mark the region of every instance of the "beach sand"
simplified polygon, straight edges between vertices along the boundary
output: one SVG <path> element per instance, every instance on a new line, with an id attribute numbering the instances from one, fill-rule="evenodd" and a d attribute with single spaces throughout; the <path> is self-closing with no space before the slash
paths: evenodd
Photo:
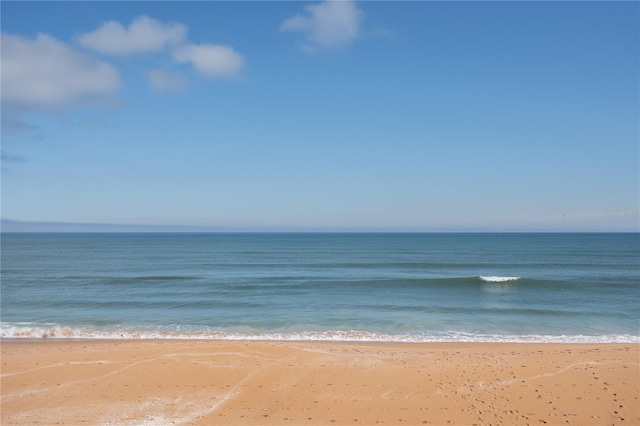
<path id="1" fill-rule="evenodd" d="M 521 425 L 564 424 L 583 425 L 640 424 L 640 344 L 482 344 L 478 343 L 408 344 L 215 341 L 127 340 L 121 341 L 79 341 L 1 342 L 1 425 L 18 424 L 215 424 L 228 425 L 251 424 L 361 424 L 365 425 L 384 424 L 498 424 Z"/>

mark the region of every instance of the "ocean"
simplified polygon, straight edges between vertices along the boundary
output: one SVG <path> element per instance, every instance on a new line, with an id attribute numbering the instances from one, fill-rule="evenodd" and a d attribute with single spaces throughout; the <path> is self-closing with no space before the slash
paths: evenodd
<path id="1" fill-rule="evenodd" d="M 27 234 L 1 235 L 1 338 L 6 339 L 43 339 L 47 338 L 112 339 L 160 338 L 409 342 L 640 342 L 640 234 L 504 233 L 251 233 Z"/>

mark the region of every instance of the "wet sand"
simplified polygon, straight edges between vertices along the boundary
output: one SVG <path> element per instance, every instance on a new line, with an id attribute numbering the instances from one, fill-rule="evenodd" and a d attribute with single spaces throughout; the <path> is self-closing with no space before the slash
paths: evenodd
<path id="1" fill-rule="evenodd" d="M 159 424 L 237 425 L 242 424 L 363 424 L 438 424 L 498 424 L 521 425 L 565 424 L 582 425 L 640 424 L 640 344 L 473 344 L 461 343 L 429 344 L 319 343 L 313 342 L 145 341 L 81 341 L 1 342 L 1 424 Z"/>

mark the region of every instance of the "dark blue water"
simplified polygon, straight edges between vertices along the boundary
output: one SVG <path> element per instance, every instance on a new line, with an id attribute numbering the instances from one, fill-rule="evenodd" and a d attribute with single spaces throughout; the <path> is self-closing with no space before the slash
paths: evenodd
<path id="1" fill-rule="evenodd" d="M 158 337 L 423 341 L 640 341 L 640 234 L 2 234 L 1 315 L 3 337 L 104 337 L 115 338 Z"/>

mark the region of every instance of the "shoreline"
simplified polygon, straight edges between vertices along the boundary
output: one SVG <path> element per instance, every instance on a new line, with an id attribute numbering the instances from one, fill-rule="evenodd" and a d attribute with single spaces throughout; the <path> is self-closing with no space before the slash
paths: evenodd
<path id="1" fill-rule="evenodd" d="M 213 331 L 204 329 L 200 330 L 182 331 L 139 329 L 106 329 L 102 330 L 56 325 L 50 327 L 34 326 L 17 326 L 4 324 L 0 329 L 0 341 L 44 341 L 89 340 L 93 341 L 112 340 L 120 341 L 139 340 L 177 340 L 282 342 L 336 342 L 359 343 L 413 343 L 417 344 L 430 343 L 528 343 L 551 344 L 605 344 L 609 343 L 630 344 L 640 344 L 640 335 L 620 333 L 598 334 L 501 334 L 458 332 L 433 332 L 432 334 L 392 333 L 380 331 L 345 330 L 305 331 L 268 331 L 260 332 L 238 331 Z"/>
<path id="2" fill-rule="evenodd" d="M 1 339 L 2 369 L 1 424 L 63 423 L 116 424 L 339 424 L 608 424 L 640 424 L 640 343 L 498 343 L 454 342 L 441 343 L 310 341 L 277 341 L 152 339 L 148 340 L 48 339 Z"/>
<path id="3" fill-rule="evenodd" d="M 632 336 L 633 340 L 625 341 L 614 340 L 608 341 L 593 340 L 587 341 L 575 341 L 569 340 L 565 341 L 509 340 L 427 340 L 423 341 L 383 340 L 344 340 L 340 339 L 332 340 L 289 339 L 267 338 L 217 338 L 199 337 L 195 338 L 187 337 L 142 337 L 138 338 L 92 337 L 44 337 L 40 338 L 0 337 L 0 345 L 4 343 L 43 343 L 104 342 L 192 342 L 208 342 L 231 343 L 245 342 L 250 343 L 290 343 L 329 344 L 366 345 L 370 344 L 379 345 L 592 345 L 623 345 L 640 346 L 640 337 Z"/>

